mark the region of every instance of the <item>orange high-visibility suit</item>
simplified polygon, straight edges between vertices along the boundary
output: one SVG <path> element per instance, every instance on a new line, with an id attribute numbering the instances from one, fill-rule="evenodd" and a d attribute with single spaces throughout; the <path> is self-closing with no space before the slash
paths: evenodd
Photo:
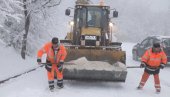
<path id="1" fill-rule="evenodd" d="M 57 80 L 59 81 L 61 80 L 62 82 L 63 78 L 63 71 L 60 72 L 57 67 L 57 64 L 58 66 L 60 62 L 64 62 L 64 58 L 65 59 L 67 54 L 64 46 L 63 45 L 59 45 L 58 48 L 57 52 L 56 50 L 55 52 L 52 46 L 53 45 L 50 41 L 49 43 L 47 43 L 38 51 L 37 55 L 38 59 L 41 59 L 42 56 L 45 52 L 47 55 L 47 62 L 51 63 L 52 64 L 47 64 L 46 66 L 47 72 L 49 83 L 49 84 L 53 84 L 54 82 L 54 72 L 56 72 L 57 76 Z"/>
<path id="2" fill-rule="evenodd" d="M 147 50 L 144 54 L 141 59 L 141 61 L 145 63 L 146 65 L 143 75 L 141 79 L 139 87 L 140 85 L 141 89 L 145 84 L 147 80 L 148 79 L 150 74 L 153 74 L 154 76 L 155 87 L 157 91 L 160 91 L 160 87 L 161 89 L 160 84 L 159 76 L 160 66 L 161 64 L 165 64 L 163 65 L 167 64 L 167 57 L 163 50 L 160 50 L 162 51 L 156 53 L 152 51 L 154 49 L 152 48 L 151 48 Z"/>

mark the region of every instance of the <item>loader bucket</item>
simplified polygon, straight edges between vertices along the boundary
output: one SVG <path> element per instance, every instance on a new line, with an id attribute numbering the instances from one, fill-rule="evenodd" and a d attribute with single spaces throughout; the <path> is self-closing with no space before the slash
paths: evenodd
<path id="1" fill-rule="evenodd" d="M 69 48 L 68 50 L 67 48 L 67 57 L 65 61 L 67 62 L 70 61 L 75 64 L 68 65 L 64 65 L 64 79 L 77 80 L 89 80 L 104 81 L 123 82 L 125 82 L 127 72 L 125 64 L 125 52 L 123 51 L 112 50 L 108 50 L 89 48 L 83 48 L 73 49 Z M 85 59 L 80 61 L 79 60 L 83 58 Z"/>
<path id="2" fill-rule="evenodd" d="M 126 61 L 125 56 L 126 56 L 124 51 L 122 51 L 114 49 L 103 49 L 103 47 L 98 47 L 98 48 L 96 47 L 92 48 L 88 47 L 90 48 L 86 47 L 83 47 L 79 48 L 67 48 L 67 56 L 65 60 L 67 62 L 73 60 L 75 60 L 79 58 L 84 57 L 88 60 L 91 61 L 102 61 L 107 62 L 111 64 L 115 64 L 114 63 L 119 61 L 125 64 L 125 59 Z"/>

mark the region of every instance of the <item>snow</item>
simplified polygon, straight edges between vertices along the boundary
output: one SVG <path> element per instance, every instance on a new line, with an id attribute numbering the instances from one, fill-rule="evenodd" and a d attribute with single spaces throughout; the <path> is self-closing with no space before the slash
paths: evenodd
<path id="1" fill-rule="evenodd" d="M 103 70 L 112 71 L 116 71 L 120 70 L 118 71 L 126 70 L 126 68 L 124 64 L 120 62 L 118 62 L 114 64 L 110 65 L 108 62 L 94 61 L 88 61 L 85 57 L 81 57 L 83 58 L 80 58 L 76 60 L 71 61 L 70 63 L 75 63 L 72 65 L 65 65 L 65 68 L 68 68 L 74 70 L 75 68 L 81 70 L 85 70 L 83 69 L 90 70 L 95 70 L 93 69 L 98 70 Z"/>
<path id="2" fill-rule="evenodd" d="M 29 58 L 25 60 L 22 60 L 20 56 L 18 55 L 14 49 L 10 47 L 6 47 L 4 42 L 1 39 L 0 41 L 0 50 L 1 58 L 0 56 L 1 63 L 0 76 L 0 80 L 2 80 L 8 77 L 13 76 L 17 74 L 19 74 L 29 69 L 30 68 L 36 67 L 34 66 L 36 65 L 34 65 L 36 61 L 35 59 L 31 58 L 31 59 Z"/>
<path id="3" fill-rule="evenodd" d="M 6 18 L 7 20 L 7 17 L 12 17 L 13 18 L 18 22 L 20 22 L 21 18 L 23 15 L 21 14 L 19 14 L 15 12 L 17 8 L 18 9 L 23 10 L 23 7 L 20 5 L 24 4 L 18 0 L 1 0 L 0 3 L 1 7 L 0 5 L 0 12 L 1 18 Z M 1 25 L 1 20 L 0 23 Z"/>
<path id="4" fill-rule="evenodd" d="M 136 90 L 137 85 L 138 86 L 141 76 L 143 73 L 143 69 L 128 69 L 128 73 L 127 78 L 125 83 L 104 82 L 76 81 L 72 81 L 64 80 L 64 88 L 62 89 L 56 89 L 52 94 L 48 89 L 48 85 L 47 81 L 46 70 L 41 67 L 35 71 L 26 74 L 14 79 L 12 79 L 2 84 L 0 84 L 0 97 L 69 97 L 67 96 L 76 97 L 128 97 L 169 97 L 170 95 L 170 79 L 168 79 L 170 71 L 169 70 L 170 68 L 166 68 L 162 70 L 161 69 L 160 78 L 161 82 L 162 90 L 160 94 L 156 94 L 155 92 L 153 76 L 150 76 L 150 77 L 145 86 L 143 90 Z M 2 80 L 11 76 L 19 73 L 29 69 L 33 67 L 37 67 L 36 58 L 27 58 L 25 61 L 21 59 L 19 54 L 15 53 L 15 51 L 10 47 L 6 47 L 2 41 L 0 39 L 0 52 L 1 54 L 0 59 L 2 63 L 1 62 L 0 75 L 0 80 Z M 133 61 L 131 52 L 132 48 L 135 44 L 133 43 L 123 43 L 123 50 L 125 50 L 127 54 L 127 66 L 135 66 L 140 64 L 140 62 Z"/>
<path id="5" fill-rule="evenodd" d="M 170 80 L 168 76 L 170 72 L 169 67 L 161 70 L 160 77 L 162 90 L 160 94 L 155 94 L 154 81 L 153 76 L 150 77 L 145 86 L 143 90 L 135 90 L 138 85 L 141 77 L 143 73 L 143 69 L 137 68 L 127 69 L 128 73 L 127 78 L 125 83 L 104 82 L 100 82 L 72 81 L 64 80 L 64 89 L 56 89 L 54 93 L 51 93 L 48 89 L 48 83 L 46 71 L 45 69 L 40 67 L 35 71 L 25 74 L 17 78 L 12 79 L 0 85 L 0 97 L 59 97 L 69 97 L 67 96 L 76 97 L 137 97 L 170 97 Z M 169 35 L 168 30 L 169 20 L 169 0 L 142 0 L 138 1 L 134 0 L 105 0 L 107 4 L 111 5 L 111 8 L 115 8 L 120 12 L 119 18 L 114 21 L 119 28 L 118 30 L 119 32 L 115 34 L 115 38 L 117 35 L 119 40 L 133 40 L 137 42 L 140 41 L 143 36 L 152 35 L 153 33 L 147 33 L 150 32 L 154 32 L 154 36 L 155 35 L 160 33 L 163 35 Z M 64 16 L 64 10 L 68 7 L 73 7 L 74 3 L 72 0 L 62 0 L 61 5 L 55 7 L 48 10 L 47 19 L 47 23 L 43 22 L 46 27 L 42 29 L 40 24 L 34 28 L 40 29 L 41 36 L 38 42 L 43 43 L 48 39 L 48 34 L 51 36 L 57 36 L 62 39 L 69 30 L 69 25 L 65 25 L 72 20 L 72 18 Z M 7 46 L 4 42 L 0 40 L 0 60 L 1 64 L 0 73 L 0 81 L 10 77 L 24 72 L 38 66 L 36 62 L 36 57 L 32 58 L 28 56 L 26 60 L 22 60 L 19 54 L 12 48 Z M 131 50 L 135 43 L 123 43 L 123 48 L 126 52 L 126 60 L 127 66 L 139 66 L 140 62 L 132 61 L 132 54 Z M 76 60 L 77 64 L 87 65 L 89 63 L 93 65 L 98 64 L 105 65 L 107 62 L 90 62 L 83 58 Z M 35 34 L 29 34 L 31 42 L 31 47 L 38 44 L 33 40 L 36 39 Z M 14 17 L 18 22 L 20 19 L 20 14 L 15 14 L 11 17 Z M 16 7 L 20 8 L 18 0 L 7 0 L 13 2 L 17 5 Z M 0 14 L 5 17 L 7 13 L 0 11 Z M 1 24 L 5 18 L 0 19 L 0 26 L 0 27 L 4 27 Z M 10 11 L 14 10 L 9 5 L 7 9 Z M 91 0 L 95 3 L 100 0 Z M 6 3 L 6 0 L 2 1 Z M 41 17 L 39 14 L 37 16 Z M 42 30 L 44 32 L 42 35 Z M 37 50 L 33 49 L 35 52 Z M 43 60 L 45 61 L 45 57 Z"/>

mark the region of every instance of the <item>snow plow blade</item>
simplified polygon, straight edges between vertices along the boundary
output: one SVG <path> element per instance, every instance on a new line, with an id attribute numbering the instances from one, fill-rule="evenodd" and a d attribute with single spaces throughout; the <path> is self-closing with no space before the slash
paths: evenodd
<path id="1" fill-rule="evenodd" d="M 92 64 L 87 63 L 82 65 L 82 64 L 64 65 L 64 79 L 71 80 L 80 80 L 87 81 L 91 80 L 96 81 L 102 81 L 119 82 L 125 82 L 127 73 L 126 67 L 123 63 L 119 62 L 118 62 L 113 65 L 107 64 L 109 63 L 103 64 L 106 62 L 104 62 L 101 64 L 93 64 L 93 62 L 90 63 Z"/>
<path id="2" fill-rule="evenodd" d="M 66 46 L 67 50 L 67 57 L 65 60 L 66 62 L 70 62 L 74 64 L 68 65 L 64 65 L 64 79 L 77 80 L 90 80 L 105 81 L 124 82 L 126 78 L 127 72 L 125 64 L 125 52 L 123 51 L 117 50 L 114 48 L 107 48 L 103 49 L 103 47 L 98 47 L 91 48 L 93 47 L 76 48 L 78 49 L 68 48 Z M 84 58 L 84 60 L 81 59 Z M 75 61 L 72 61 L 73 60 Z"/>

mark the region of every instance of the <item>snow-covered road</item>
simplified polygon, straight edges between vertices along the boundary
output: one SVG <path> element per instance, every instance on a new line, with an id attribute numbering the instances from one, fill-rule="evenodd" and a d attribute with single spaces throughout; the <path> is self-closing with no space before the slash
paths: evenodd
<path id="1" fill-rule="evenodd" d="M 57 89 L 52 93 L 48 91 L 48 86 L 46 72 L 44 68 L 39 68 L 37 70 L 19 77 L 15 79 L 13 79 L 5 83 L 0 85 L 0 97 L 170 97 L 170 79 L 168 75 L 170 74 L 170 68 L 166 68 L 162 70 L 161 69 L 160 78 L 161 82 L 162 90 L 160 94 L 156 94 L 155 92 L 153 76 L 150 76 L 149 80 L 147 81 L 146 85 L 143 90 L 136 90 L 136 86 L 137 87 L 143 72 L 143 69 L 128 69 L 128 73 L 127 78 L 125 83 L 102 82 L 96 82 L 76 81 L 66 81 L 65 79 L 64 83 L 65 87 L 62 89 Z M 126 50 L 127 54 L 127 65 L 130 66 L 138 65 L 141 63 L 132 60 L 132 56 L 131 52 L 132 46 L 135 44 L 129 43 L 124 43 L 123 46 L 123 50 Z M 36 65 L 34 61 L 32 63 Z M 1 68 L 0 68 L 1 71 L 3 69 Z"/>

